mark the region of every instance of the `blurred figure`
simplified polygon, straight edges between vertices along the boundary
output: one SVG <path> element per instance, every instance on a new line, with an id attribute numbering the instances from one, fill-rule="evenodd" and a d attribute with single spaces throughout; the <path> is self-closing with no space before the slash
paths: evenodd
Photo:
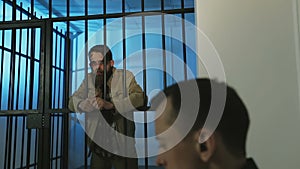
<path id="1" fill-rule="evenodd" d="M 246 140 L 249 124 L 249 119 L 247 110 L 244 104 L 234 89 L 228 86 L 224 83 L 220 83 L 216 81 L 207 79 L 197 79 L 178 83 L 168 87 L 157 95 L 151 101 L 151 107 L 155 109 L 157 113 L 157 117 L 155 123 L 155 130 L 160 147 L 161 154 L 157 156 L 157 165 L 165 167 L 167 169 L 253 169 L 257 169 L 255 162 L 250 158 L 246 158 Z M 222 116 L 215 130 L 213 126 L 205 123 L 207 119 L 209 111 L 216 111 L 216 107 L 211 107 L 212 94 L 211 86 L 214 86 L 215 93 L 213 94 L 215 101 L 220 102 L 220 94 L 226 90 L 224 97 L 226 100 Z M 183 113 L 183 117 L 187 117 L 192 116 L 193 107 L 196 108 L 196 119 L 190 130 L 188 130 L 186 134 L 181 131 L 187 120 L 182 120 L 180 125 L 175 122 L 180 113 Z M 199 93 L 199 100 L 195 99 L 185 99 L 182 92 L 189 92 L 188 96 L 196 95 L 195 91 L 191 91 L 191 85 L 194 83 Z M 167 130 L 173 131 L 170 134 L 162 134 Z M 173 144 L 178 138 L 182 138 L 179 143 Z"/>

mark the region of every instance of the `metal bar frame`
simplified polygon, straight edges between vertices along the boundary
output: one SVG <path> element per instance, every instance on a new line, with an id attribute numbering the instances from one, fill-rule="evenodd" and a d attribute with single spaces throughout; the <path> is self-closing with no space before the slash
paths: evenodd
<path id="1" fill-rule="evenodd" d="M 146 42 L 145 21 L 145 17 L 148 16 L 146 11 L 145 13 L 145 0 L 142 0 L 141 4 L 142 16 L 141 15 L 142 19 L 142 53 L 143 71 L 143 88 L 145 93 L 147 93 L 147 85 L 146 81 L 147 79 L 146 62 Z M 145 152 L 145 168 L 148 169 L 149 164 L 148 153 L 148 143 L 147 139 L 146 139 L 144 144 Z M 146 138 L 148 137 L 148 126 L 146 122 L 147 122 L 147 113 L 144 113 L 144 138 Z"/>
<path id="2" fill-rule="evenodd" d="M 4 30 L 12 28 L 10 27 L 27 28 L 34 28 L 42 25 L 42 39 L 41 43 L 45 43 L 42 49 L 45 54 L 42 54 L 40 66 L 41 70 L 40 86 L 45 87 L 40 90 L 39 97 L 44 98 L 50 96 L 51 86 L 47 86 L 51 80 L 51 79 L 45 77 L 51 77 L 51 61 L 45 56 L 50 56 L 52 43 L 44 41 L 52 36 L 52 26 L 53 22 L 67 21 L 67 24 L 66 55 L 65 69 L 62 69 L 56 66 L 52 67 L 60 71 L 64 71 L 65 75 L 64 81 L 65 86 L 69 84 L 71 77 L 70 75 L 71 71 L 70 47 L 69 32 L 72 25 L 69 21 L 85 20 L 85 33 L 87 39 L 88 31 L 88 20 L 97 19 L 103 19 L 104 27 L 106 24 L 106 20 L 110 18 L 123 17 L 122 23 L 123 33 L 122 31 L 123 41 L 123 59 L 126 59 L 126 46 L 125 17 L 132 17 L 128 15 L 136 14 L 141 12 L 125 12 L 125 0 L 122 0 L 122 13 L 110 14 L 106 14 L 106 7 L 103 14 L 95 15 L 88 15 L 86 7 L 85 16 L 70 17 L 70 10 L 69 8 L 70 0 L 67 0 L 67 17 L 52 18 L 52 0 L 49 0 L 49 18 L 39 20 L 21 21 L 6 21 L 0 24 L 0 27 L 3 31 L 2 41 L 4 41 Z M 69 110 L 65 108 L 59 108 L 60 106 L 56 109 L 48 107 L 52 104 L 46 99 L 40 99 L 44 101 L 39 104 L 38 110 L 22 110 L 18 111 L 14 110 L 10 111 L 0 111 L 0 116 L 15 115 L 25 115 L 33 113 L 43 113 L 44 115 L 51 114 L 58 111 L 64 113 L 62 116 L 64 117 L 63 126 L 64 137 L 63 140 L 66 146 L 68 142 L 68 132 L 65 130 L 68 129 L 68 116 Z M 176 14 L 181 13 L 183 20 L 186 13 L 194 13 L 194 8 L 184 8 L 184 0 L 182 0 L 182 8 L 174 10 L 164 10 L 164 0 L 161 1 L 161 10 L 149 11 L 145 12 L 144 7 L 144 0 L 142 0 L 142 10 L 143 14 L 142 19 L 142 23 L 143 65 L 144 70 L 143 83 L 144 91 L 147 92 L 146 77 L 147 74 L 146 69 L 146 62 L 145 19 L 146 16 L 157 15 L 152 12 L 162 12 L 166 14 Z M 59 158 L 58 156 L 51 158 L 49 157 L 50 151 L 50 145 L 45 143 L 49 143 L 49 139 L 50 130 L 44 128 L 39 130 L 38 134 L 39 138 L 38 143 L 39 147 L 42 145 L 46 145 L 42 155 L 39 148 L 38 168 L 42 168 L 50 166 L 50 159 L 56 159 L 63 158 L 61 164 L 65 169 L 68 165 L 68 147 L 64 146 L 63 154 Z M 164 70 L 166 70 L 166 61 L 164 27 L 164 15 L 162 15 L 162 41 Z M 34 14 L 34 0 L 31 0 L 31 11 L 29 13 L 28 17 L 36 18 Z M 33 73 L 34 69 L 34 63 L 36 60 L 33 53 L 31 56 L 30 72 Z M 16 10 L 20 9 L 15 0 L 12 3 L 14 11 L 13 18 L 16 18 Z M 68 100 L 69 90 L 64 90 L 64 102 L 63 106 L 67 106 L 65 104 Z M 183 43 L 183 51 L 184 61 L 186 64 L 186 47 Z M 185 25 L 182 25 L 183 36 L 183 40 L 185 43 Z M 166 72 L 164 72 L 164 88 L 167 85 Z M 147 136 L 147 124 L 144 125 L 145 136 Z M 106 30 L 104 30 L 104 44 L 106 44 Z M 145 160 L 145 167 L 148 168 L 148 157 Z M 29 163 L 29 158 L 27 155 L 27 167 L 32 166 Z M 30 82 L 30 91 L 33 91 L 33 84 Z M 123 68 L 126 72 L 126 62 L 124 62 Z M 29 109 L 32 104 L 32 98 L 29 101 Z M 85 6 L 88 6 L 88 0 L 85 0 Z M 31 129 L 29 129 L 27 133 L 31 135 Z M 30 144 L 27 143 L 28 150 L 30 150 Z M 144 119 L 147 120 L 147 114 L 145 113 Z M 3 77 L 3 71 L 1 71 L 1 80 Z M 145 143 L 146 149 L 146 155 L 147 153 L 147 143 Z M 106 0 L 104 0 L 104 7 L 106 6 Z M 25 117 L 23 120 L 23 125 L 25 125 Z M 185 68 L 185 80 L 186 78 L 186 66 Z M 2 52 L 3 54 L 5 50 L 3 47 Z M 10 95 L 11 99 L 13 99 L 13 95 Z M 12 124 L 11 119 L 8 123 Z M 5 5 L 3 5 L 3 9 L 5 9 Z M 87 167 L 87 163 L 85 163 L 85 167 Z M 35 38 L 31 38 L 32 41 Z M 14 91 L 12 86 L 12 91 Z"/>

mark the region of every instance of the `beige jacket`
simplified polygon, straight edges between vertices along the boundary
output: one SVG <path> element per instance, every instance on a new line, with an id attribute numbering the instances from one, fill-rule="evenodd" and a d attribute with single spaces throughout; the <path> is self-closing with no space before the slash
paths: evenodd
<path id="1" fill-rule="evenodd" d="M 118 132 L 134 138 L 135 127 L 134 122 L 123 117 L 124 116 L 130 119 L 133 119 L 133 111 L 138 107 L 144 106 L 146 98 L 145 94 L 142 89 L 137 83 L 133 75 L 130 71 L 126 71 L 126 88 L 124 88 L 124 82 L 123 80 L 124 70 L 114 68 L 113 73 L 109 80 L 108 79 L 107 85 L 110 90 L 110 94 L 111 100 L 114 105 L 115 109 L 113 112 L 114 115 L 113 118 L 114 123 L 112 127 Z M 94 76 L 92 73 L 89 73 L 87 77 L 83 81 L 78 89 L 69 99 L 69 103 L 68 105 L 70 110 L 76 112 L 81 112 L 78 108 L 78 104 L 82 101 L 88 97 L 94 97 L 97 95 L 101 94 L 100 89 L 95 89 Z M 85 120 L 84 127 L 87 134 L 90 138 L 103 137 L 115 137 L 106 133 L 100 136 L 99 135 L 99 128 L 106 128 L 102 121 L 99 115 L 99 110 L 94 112 L 86 112 L 85 116 Z M 115 141 L 112 144 L 122 145 L 122 141 L 125 142 L 121 137 L 117 137 L 114 139 L 110 139 L 110 141 Z M 130 150 L 134 149 L 134 143 L 128 143 L 129 147 L 127 148 Z M 125 128 L 127 128 L 127 132 L 126 133 Z M 126 127 L 125 126 L 125 122 L 127 123 Z M 118 149 L 116 146 L 114 149 Z"/>

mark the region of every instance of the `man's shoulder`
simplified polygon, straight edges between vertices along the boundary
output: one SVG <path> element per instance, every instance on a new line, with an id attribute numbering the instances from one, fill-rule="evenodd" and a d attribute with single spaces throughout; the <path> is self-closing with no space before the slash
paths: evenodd
<path id="1" fill-rule="evenodd" d="M 241 169 L 258 169 L 258 168 L 256 164 L 252 158 L 248 158 L 246 162 L 246 165 Z"/>
<path id="2" fill-rule="evenodd" d="M 94 77 L 94 74 L 91 72 L 90 72 L 86 74 L 85 78 L 90 78 Z"/>
<path id="3" fill-rule="evenodd" d="M 114 76 L 122 76 L 125 72 L 126 74 L 126 76 L 133 76 L 133 73 L 131 71 L 122 69 L 115 69 L 113 73 Z"/>

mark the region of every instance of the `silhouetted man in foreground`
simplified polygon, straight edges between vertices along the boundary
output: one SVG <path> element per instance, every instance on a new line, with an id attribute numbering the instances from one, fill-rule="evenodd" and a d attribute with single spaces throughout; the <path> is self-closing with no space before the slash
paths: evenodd
<path id="1" fill-rule="evenodd" d="M 246 158 L 246 140 L 249 124 L 249 119 L 247 109 L 235 90 L 223 83 L 220 83 L 213 80 L 205 79 L 197 79 L 178 83 L 168 87 L 152 99 L 150 106 L 156 110 L 157 116 L 155 123 L 157 139 L 160 144 L 160 150 L 161 154 L 157 157 L 157 165 L 163 166 L 167 169 L 258 169 L 252 158 Z M 209 112 L 211 113 L 223 113 L 219 121 L 214 128 L 214 123 L 206 123 Z M 184 134 L 186 123 L 190 123 L 189 118 L 193 116 L 194 109 L 196 110 L 195 123 L 191 123 L 191 128 Z M 222 105 L 222 92 L 224 95 L 224 109 L 220 112 L 216 106 Z M 198 95 L 200 99 L 195 99 L 194 95 Z M 211 86 L 213 86 L 214 93 L 212 94 Z M 184 120 L 176 120 L 179 118 L 187 120 Z M 213 103 L 218 101 L 218 105 Z M 196 86 L 193 90 L 193 85 Z"/>

